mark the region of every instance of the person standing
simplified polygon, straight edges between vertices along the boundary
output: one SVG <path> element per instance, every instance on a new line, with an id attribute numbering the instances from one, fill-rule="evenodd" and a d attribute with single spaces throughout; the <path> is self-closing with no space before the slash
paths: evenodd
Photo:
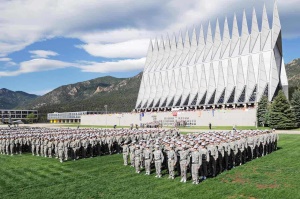
<path id="1" fill-rule="evenodd" d="M 218 157 L 218 151 L 216 146 L 215 146 L 213 141 L 210 141 L 210 143 L 207 147 L 207 149 L 210 155 L 209 159 L 210 159 L 209 163 L 209 167 L 210 175 L 213 177 L 217 176 L 216 175 L 216 161 Z"/>
<path id="2" fill-rule="evenodd" d="M 129 149 L 127 142 L 125 142 L 122 148 L 123 148 L 123 157 L 124 165 L 127 166 L 128 165 L 128 161 Z"/>
<path id="3" fill-rule="evenodd" d="M 153 159 L 153 155 L 152 150 L 151 150 L 149 145 L 147 145 L 146 148 L 143 153 L 145 167 L 146 173 L 145 175 L 150 175 L 151 167 L 151 163 Z"/>
<path id="4" fill-rule="evenodd" d="M 57 145 L 58 157 L 61 163 L 63 162 L 64 156 L 63 157 L 64 149 L 64 143 L 62 139 L 58 140 L 57 141 Z"/>
<path id="5" fill-rule="evenodd" d="M 183 182 L 185 183 L 187 179 L 187 168 L 190 161 L 189 150 L 187 150 L 186 145 L 183 145 L 182 148 L 183 149 L 179 151 L 180 157 L 180 161 L 181 177 L 181 181 L 179 182 Z"/>
<path id="6" fill-rule="evenodd" d="M 175 166 L 177 162 L 177 155 L 174 149 L 174 145 L 172 144 L 170 145 L 170 149 L 167 153 L 168 161 L 169 179 L 174 179 L 175 177 Z"/>
<path id="7" fill-rule="evenodd" d="M 209 154 L 207 149 L 205 147 L 206 145 L 203 141 L 200 147 L 200 150 L 199 150 L 201 158 L 202 158 L 202 163 L 200 167 L 200 172 L 201 178 L 202 180 L 206 180 L 207 175 L 208 175 L 207 167 L 209 160 L 210 162 L 209 158 Z"/>
<path id="8" fill-rule="evenodd" d="M 157 145 L 155 146 L 154 157 L 156 171 L 156 175 L 155 177 L 161 178 L 161 167 L 164 160 L 164 157 L 162 151 L 160 149 L 159 145 Z"/>
<path id="9" fill-rule="evenodd" d="M 136 173 L 140 173 L 140 161 L 142 158 L 142 153 L 139 145 L 136 145 L 136 148 L 134 154 L 134 160 L 135 164 L 134 164 L 136 172 Z"/>
<path id="10" fill-rule="evenodd" d="M 195 184 L 199 184 L 199 170 L 200 166 L 202 163 L 202 158 L 200 153 L 197 149 L 199 148 L 197 147 L 199 146 L 195 145 L 191 154 L 192 160 L 192 178 L 193 182 L 191 183 Z"/>

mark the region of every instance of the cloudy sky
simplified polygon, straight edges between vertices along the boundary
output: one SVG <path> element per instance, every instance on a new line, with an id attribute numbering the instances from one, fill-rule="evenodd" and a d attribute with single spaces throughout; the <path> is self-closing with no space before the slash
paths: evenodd
<path id="1" fill-rule="evenodd" d="M 102 76 L 111 75 L 117 77 L 129 77 L 137 74 L 142 71 L 150 38 L 154 39 L 174 34 L 179 35 L 179 29 L 183 32 L 187 30 L 191 31 L 194 27 L 198 29 L 202 23 L 205 29 L 210 19 L 213 28 L 217 17 L 221 22 L 221 30 L 226 15 L 230 23 L 235 12 L 240 25 L 243 9 L 245 9 L 249 23 L 251 18 L 252 8 L 255 7 L 260 23 L 262 10 L 265 2 L 269 20 L 272 25 L 273 0 L 191 0 L 187 1 L 177 0 L 87 0 L 0 0 L 0 88 L 7 88 L 15 91 L 19 90 L 41 95 L 59 86 L 86 80 Z M 279 0 L 278 5 L 282 26 L 285 63 L 300 57 L 300 11 L 299 0 Z"/>

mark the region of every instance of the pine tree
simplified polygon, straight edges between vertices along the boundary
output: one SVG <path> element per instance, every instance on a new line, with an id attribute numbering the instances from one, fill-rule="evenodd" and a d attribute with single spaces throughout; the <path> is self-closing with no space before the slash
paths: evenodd
<path id="1" fill-rule="evenodd" d="M 300 91 L 299 89 L 297 90 L 292 94 L 292 98 L 291 103 L 293 110 L 295 114 L 297 126 L 299 127 L 300 125 Z"/>
<path id="2" fill-rule="evenodd" d="M 294 112 L 293 112 L 289 103 L 286 97 L 283 92 L 284 91 L 279 91 L 278 95 L 275 98 L 271 106 L 270 111 L 270 116 L 269 120 L 270 124 L 271 127 L 277 129 L 288 129 L 295 128 L 295 122 L 296 118 Z"/>
<path id="3" fill-rule="evenodd" d="M 258 102 L 257 115 L 258 126 L 265 126 L 269 123 L 268 120 L 268 98 L 266 96 L 262 96 L 262 97 L 259 103 Z"/>

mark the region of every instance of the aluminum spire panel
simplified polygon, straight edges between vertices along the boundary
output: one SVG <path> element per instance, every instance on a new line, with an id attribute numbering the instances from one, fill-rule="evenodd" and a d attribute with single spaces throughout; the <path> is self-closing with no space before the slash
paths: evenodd
<path id="1" fill-rule="evenodd" d="M 186 66 L 188 63 L 188 55 L 191 47 L 189 35 L 188 31 L 186 31 L 184 45 L 182 56 L 181 62 L 180 64 L 184 66 Z"/>
<path id="2" fill-rule="evenodd" d="M 206 44 L 205 48 L 204 61 L 205 62 L 211 61 L 213 41 L 212 34 L 211 25 L 209 21 L 208 27 L 206 39 Z"/>
<path id="3" fill-rule="evenodd" d="M 170 102 L 172 102 L 172 99 L 174 103 L 174 98 L 176 91 L 176 85 L 175 76 L 175 72 L 173 69 L 172 73 L 171 78 L 171 83 L 168 85 L 170 85 L 169 88 L 170 88 L 168 96 L 167 105 L 166 105 L 167 107 L 170 106 L 172 107 L 173 103 Z"/>
<path id="4" fill-rule="evenodd" d="M 211 104 L 209 103 L 211 99 L 213 94 L 214 94 L 216 88 L 216 84 L 214 70 L 213 64 L 211 64 L 209 72 L 209 79 L 207 91 L 206 102 L 206 104 Z"/>
<path id="5" fill-rule="evenodd" d="M 216 102 L 214 103 L 218 104 L 221 96 L 225 88 L 225 80 L 223 72 L 223 68 L 221 60 L 219 63 L 218 76 L 217 80 L 218 78 L 218 80 L 216 92 Z"/>
<path id="6" fill-rule="evenodd" d="M 258 85 L 257 100 L 258 102 L 261 98 L 266 88 L 268 83 L 267 76 L 265 68 L 265 64 L 263 55 L 261 53 L 260 55 L 260 59 L 259 72 Z"/>
<path id="7" fill-rule="evenodd" d="M 180 59 L 182 58 L 183 48 L 184 48 L 183 43 L 183 39 L 181 31 L 180 32 L 179 37 L 177 43 L 176 56 L 175 54 L 174 64 L 173 68 L 181 66 L 180 65 Z"/>
<path id="8" fill-rule="evenodd" d="M 242 31 L 241 37 L 240 50 L 240 54 L 245 55 L 245 54 L 249 54 L 250 46 L 250 41 L 248 27 L 246 15 L 245 9 L 243 12 L 243 16 Z"/>
<path id="9" fill-rule="evenodd" d="M 184 77 L 182 76 L 184 76 L 181 69 L 178 69 L 179 71 L 178 75 L 176 79 L 177 79 L 176 90 L 174 98 L 174 101 L 173 106 L 180 106 L 180 104 L 179 100 L 181 99 L 183 91 L 183 81 Z"/>
<path id="10" fill-rule="evenodd" d="M 191 65 L 195 64 L 196 56 L 197 46 L 198 48 L 197 41 L 196 31 L 194 27 L 193 30 L 191 44 L 190 51 L 188 57 L 188 64 Z"/>
<path id="11" fill-rule="evenodd" d="M 166 73 L 165 78 L 163 81 L 163 90 L 161 98 L 160 105 L 159 105 L 161 108 L 167 99 L 169 92 L 169 88 L 170 90 L 169 86 L 169 82 L 168 73 Z M 165 104 L 164 108 L 166 106 Z"/>
<path id="12" fill-rule="evenodd" d="M 261 50 L 263 51 L 271 49 L 271 32 L 269 26 L 268 18 L 265 5 L 264 4 L 262 19 L 261 37 Z"/>
<path id="13" fill-rule="evenodd" d="M 168 62 L 168 69 L 172 69 L 174 64 L 174 61 L 176 53 L 177 48 L 176 45 L 176 37 L 174 33 L 172 38 L 170 51 L 169 58 L 167 64 Z"/>
<path id="14" fill-rule="evenodd" d="M 228 60 L 228 64 L 227 77 L 227 81 L 225 93 L 225 103 L 227 103 L 231 95 L 231 94 L 235 87 L 235 82 L 233 72 L 232 64 L 231 60 Z"/>
<path id="15" fill-rule="evenodd" d="M 252 94 L 255 88 L 256 84 L 256 80 L 254 70 L 252 58 L 253 57 L 249 56 L 248 65 L 248 71 L 246 87 L 246 100 L 249 101 L 250 97 Z"/>
<path id="16" fill-rule="evenodd" d="M 272 42 L 272 47 L 275 47 L 275 45 L 277 41 L 279 38 L 279 36 L 281 40 L 281 26 L 278 10 L 277 6 L 277 2 L 276 0 L 274 4 L 273 15 L 273 20 L 272 29 L 273 33 L 272 37 L 273 35 Z M 280 50 L 281 53 L 282 51 L 282 49 L 278 49 Z"/>
<path id="17" fill-rule="evenodd" d="M 158 59 L 159 51 L 158 42 L 156 38 L 155 40 L 152 55 L 152 59 L 151 63 L 148 68 L 147 71 L 149 72 L 153 72 L 153 69 L 155 69 L 157 60 Z"/>
<path id="18" fill-rule="evenodd" d="M 183 106 L 186 101 L 189 100 L 188 98 L 190 94 L 191 90 L 190 76 L 189 72 L 189 68 L 187 68 L 185 69 L 187 74 L 185 75 L 185 79 L 183 89 L 182 98 L 180 106 Z M 187 104 L 185 105 L 188 105 L 188 101 Z"/>
<path id="19" fill-rule="evenodd" d="M 279 73 L 275 58 L 273 55 L 272 62 L 272 66 L 271 73 L 270 84 L 269 101 L 271 101 L 274 95 L 276 90 L 279 83 Z"/>
<path id="20" fill-rule="evenodd" d="M 256 53 L 260 52 L 260 35 L 258 25 L 256 13 L 255 8 L 253 8 L 252 17 L 251 35 L 250 38 L 251 39 L 250 44 L 250 52 L 252 53 Z"/>
<path id="21" fill-rule="evenodd" d="M 198 63 L 202 63 L 203 61 L 204 54 L 205 48 L 205 43 L 204 34 L 203 27 L 201 24 L 199 35 L 198 43 L 198 47 L 196 53 L 196 62 Z"/>
<path id="22" fill-rule="evenodd" d="M 153 72 L 160 71 L 161 63 L 162 65 L 162 60 L 164 56 L 165 50 L 163 37 L 161 37 L 161 40 L 159 46 L 159 50 L 157 59 L 156 64 L 153 68 Z"/>
<path id="23" fill-rule="evenodd" d="M 243 69 L 242 64 L 241 58 L 239 58 L 238 63 L 237 69 L 236 84 L 236 91 L 235 100 L 237 103 L 242 93 L 245 86 L 245 81 Z"/>
<path id="24" fill-rule="evenodd" d="M 230 36 L 228 24 L 227 18 L 226 16 L 224 24 L 223 39 L 221 51 L 221 57 L 224 58 L 228 58 L 230 55 L 229 50 L 230 52 L 230 40 L 231 42 Z"/>
<path id="25" fill-rule="evenodd" d="M 197 69 L 197 66 L 194 66 L 193 69 L 193 71 L 191 71 L 193 75 L 191 86 L 191 90 L 190 94 L 189 105 L 196 105 L 196 103 L 194 104 L 192 104 L 193 101 L 198 93 L 199 89 L 199 85 L 198 81 L 199 81 Z M 199 71 L 200 76 L 201 78 L 201 71 L 199 68 L 200 73 Z M 197 98 L 196 101 L 197 102 Z"/>
<path id="26" fill-rule="evenodd" d="M 145 65 L 144 74 L 147 70 L 147 69 L 151 62 L 152 61 L 153 47 L 151 39 L 150 38 L 150 42 L 149 43 L 147 55 Z"/>
<path id="27" fill-rule="evenodd" d="M 239 52 L 239 44 L 238 46 L 239 40 L 239 36 L 240 38 L 239 33 L 238 26 L 236 16 L 236 14 L 234 14 L 233 24 L 232 33 L 231 46 L 230 51 L 230 55 L 233 57 L 238 56 Z"/>
<path id="28" fill-rule="evenodd" d="M 169 36 L 167 34 L 167 37 L 165 41 L 164 50 L 164 54 L 163 58 L 161 62 L 161 65 L 160 70 L 166 70 L 167 66 L 167 62 L 170 55 L 170 52 L 171 48 Z"/>
<path id="29" fill-rule="evenodd" d="M 217 18 L 215 33 L 214 40 L 213 49 L 212 56 L 213 60 L 218 60 L 220 58 L 221 48 L 221 36 L 219 24 L 219 20 Z"/>
<path id="30" fill-rule="evenodd" d="M 200 68 L 199 66 L 197 69 L 198 70 L 202 72 L 198 73 L 198 78 L 200 78 L 199 85 L 199 91 L 198 96 L 197 105 L 199 105 L 203 97 L 205 97 L 205 95 L 207 91 L 207 82 L 205 69 L 203 63 Z"/>

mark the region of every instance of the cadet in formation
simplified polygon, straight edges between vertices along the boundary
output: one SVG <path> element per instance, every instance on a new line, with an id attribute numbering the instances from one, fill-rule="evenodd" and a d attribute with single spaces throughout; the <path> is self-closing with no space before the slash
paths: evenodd
<path id="1" fill-rule="evenodd" d="M 130 158 L 131 164 L 135 164 L 137 173 L 141 173 L 141 165 L 145 165 L 145 175 L 150 175 L 151 168 L 155 168 L 156 173 L 155 177 L 162 178 L 162 170 L 166 169 L 169 174 L 169 179 L 174 179 L 177 175 L 181 177 L 181 182 L 185 183 L 190 175 L 193 184 L 199 184 L 199 182 L 204 180 L 208 177 L 213 177 L 227 170 L 232 169 L 249 161 L 269 154 L 276 150 L 279 137 L 275 130 L 271 131 L 264 131 L 252 130 L 250 131 L 239 131 L 195 133 L 186 135 L 174 134 L 159 136 L 155 139 L 150 138 L 146 140 L 142 140 L 124 145 L 123 149 L 128 147 L 130 150 Z M 129 153 L 125 154 L 127 161 Z"/>

